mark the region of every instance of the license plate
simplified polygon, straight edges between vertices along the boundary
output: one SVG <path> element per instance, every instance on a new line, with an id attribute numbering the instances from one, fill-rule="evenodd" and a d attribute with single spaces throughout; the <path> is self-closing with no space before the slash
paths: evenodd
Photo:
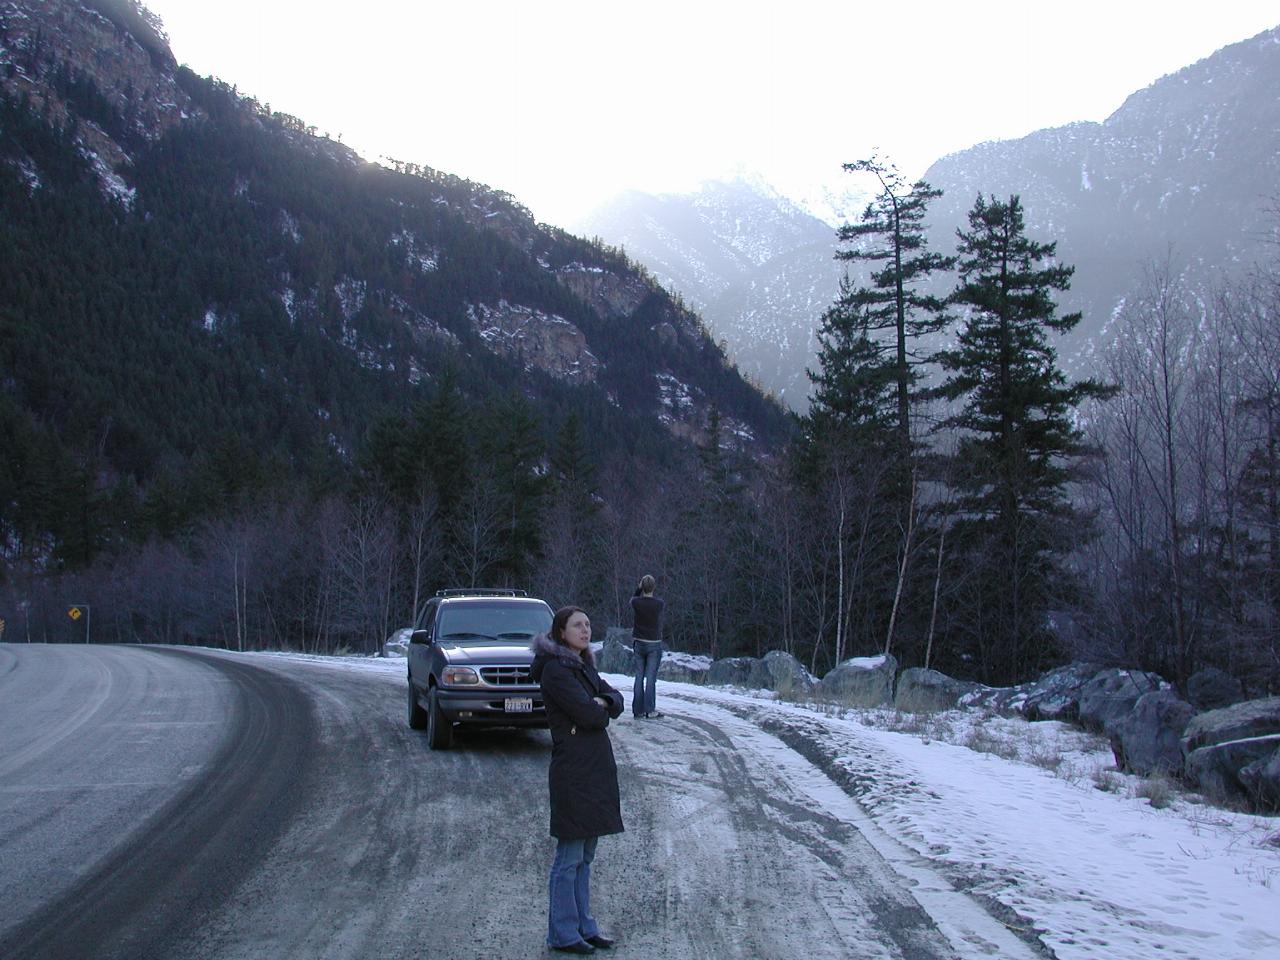
<path id="1" fill-rule="evenodd" d="M 531 713 L 533 708 L 533 703 L 532 698 L 506 698 L 504 705 L 505 712 L 510 713 Z"/>

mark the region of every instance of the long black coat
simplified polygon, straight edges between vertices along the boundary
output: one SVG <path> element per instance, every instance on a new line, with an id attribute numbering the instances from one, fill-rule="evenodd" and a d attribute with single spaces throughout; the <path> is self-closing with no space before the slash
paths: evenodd
<path id="1" fill-rule="evenodd" d="M 532 678 L 540 682 L 553 742 L 548 778 L 550 798 L 550 834 L 562 840 L 594 837 L 623 832 L 616 763 L 607 731 L 609 719 L 619 717 L 624 707 L 622 695 L 599 676 L 589 649 L 585 659 L 542 635 L 535 639 Z M 607 709 L 593 699 L 597 695 L 610 703 Z"/>

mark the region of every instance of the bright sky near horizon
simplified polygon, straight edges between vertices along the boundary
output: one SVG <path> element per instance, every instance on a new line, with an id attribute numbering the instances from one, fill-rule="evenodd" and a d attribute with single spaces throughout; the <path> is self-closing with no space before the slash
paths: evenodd
<path id="1" fill-rule="evenodd" d="M 1171 4 L 1164 0 L 1077 0 L 1073 4 L 1002 0 L 916 0 L 907 16 L 894 4 L 820 0 L 650 0 L 642 5 L 593 0 L 364 0 L 360 4 L 328 0 L 143 0 L 163 21 L 178 60 L 341 139 L 369 159 L 391 157 L 420 163 L 510 191 L 541 220 L 566 225 L 624 188 L 679 192 L 707 179 L 753 174 L 797 198 L 844 185 L 839 165 L 879 149 L 914 179 L 939 157 L 982 141 L 1009 138 L 1079 120 L 1104 120 L 1132 92 L 1223 47 L 1280 24 L 1275 0 L 1221 0 L 1215 3 Z"/>

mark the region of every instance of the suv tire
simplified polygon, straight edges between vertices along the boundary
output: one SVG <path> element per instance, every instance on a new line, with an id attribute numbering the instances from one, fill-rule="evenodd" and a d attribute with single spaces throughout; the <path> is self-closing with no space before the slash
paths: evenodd
<path id="1" fill-rule="evenodd" d="M 422 730 L 428 728 L 428 715 L 418 702 L 412 680 L 408 680 L 408 724 L 411 729 Z"/>
<path id="2" fill-rule="evenodd" d="M 428 718 L 427 737 L 429 747 L 433 750 L 448 749 L 452 744 L 454 731 L 452 723 L 444 714 L 437 701 L 437 688 L 433 686 L 429 689 L 427 710 Z"/>

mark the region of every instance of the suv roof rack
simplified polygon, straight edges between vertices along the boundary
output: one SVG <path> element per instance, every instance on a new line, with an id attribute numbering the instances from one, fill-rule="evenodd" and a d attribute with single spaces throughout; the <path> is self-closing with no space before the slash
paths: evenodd
<path id="1" fill-rule="evenodd" d="M 438 597 L 488 596 L 528 597 L 527 591 L 510 588 L 449 588 L 438 590 L 434 596 Z"/>

